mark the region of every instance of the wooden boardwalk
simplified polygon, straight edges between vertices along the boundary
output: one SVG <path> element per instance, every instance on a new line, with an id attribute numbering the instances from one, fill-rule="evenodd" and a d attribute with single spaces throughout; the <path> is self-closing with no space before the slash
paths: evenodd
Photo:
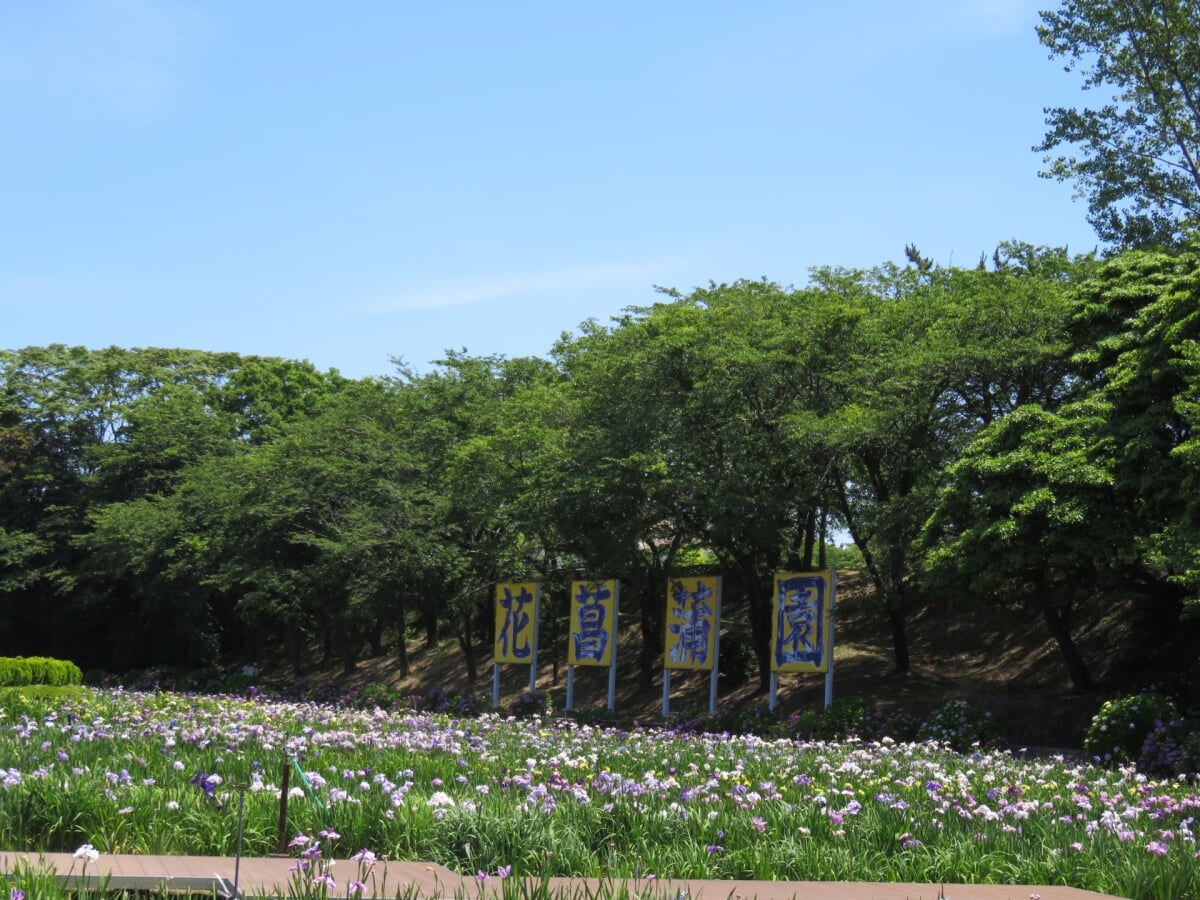
<path id="1" fill-rule="evenodd" d="M 0 874 L 46 866 L 53 869 L 64 886 L 152 891 L 162 890 L 231 896 L 236 871 L 239 893 L 247 897 L 287 897 L 296 874 L 294 857 L 242 858 L 199 856 L 103 855 L 85 867 L 68 853 L 0 852 Z M 618 882 L 612 887 L 627 887 L 631 898 L 644 897 L 697 900 L 1032 900 L 1123 900 L 1109 895 L 1061 886 L 778 881 L 652 880 Z M 364 900 L 394 900 L 397 896 L 433 900 L 484 900 L 499 896 L 501 881 L 494 877 L 484 880 L 458 875 L 439 865 L 415 862 L 378 861 L 365 881 Z M 590 900 L 605 883 L 597 879 L 551 878 L 551 894 L 564 900 Z M 330 870 L 335 883 L 328 896 L 332 898 L 347 897 L 347 885 L 359 875 L 358 862 L 337 859 Z"/>

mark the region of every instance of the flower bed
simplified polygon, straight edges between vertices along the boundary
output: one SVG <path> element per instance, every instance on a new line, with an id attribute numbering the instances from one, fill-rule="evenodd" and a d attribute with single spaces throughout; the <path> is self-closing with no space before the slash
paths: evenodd
<path id="1" fill-rule="evenodd" d="M 366 850 L 385 858 L 431 860 L 466 874 L 502 871 L 520 875 L 1063 884 L 1135 898 L 1200 898 L 1200 860 L 1195 836 L 1200 803 L 1195 786 L 1184 779 L 1156 781 L 1129 767 L 1105 769 L 1058 759 L 1025 761 L 1003 751 L 952 752 L 944 743 L 814 742 L 592 727 L 538 717 L 458 719 L 436 714 L 394 713 L 227 697 L 97 690 L 55 706 L 43 701 L 0 720 L 0 848 L 70 852 L 86 842 L 102 852 L 234 855 L 239 803 L 244 799 L 244 854 L 265 855 L 277 849 L 281 785 L 288 772 L 287 841 L 326 833 L 324 853 L 344 857 Z"/>

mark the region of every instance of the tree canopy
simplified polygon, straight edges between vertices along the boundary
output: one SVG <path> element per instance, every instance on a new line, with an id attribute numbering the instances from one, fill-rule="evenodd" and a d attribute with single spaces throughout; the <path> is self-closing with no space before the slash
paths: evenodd
<path id="1" fill-rule="evenodd" d="M 476 649 L 489 638 L 489 593 L 497 580 L 526 576 L 560 586 L 580 572 L 623 580 L 623 608 L 643 626 L 642 679 L 658 671 L 665 578 L 692 570 L 724 573 L 728 614 L 744 627 L 764 685 L 769 675 L 770 579 L 775 571 L 825 565 L 833 533 L 851 534 L 893 635 L 893 667 L 901 673 L 914 665 L 904 626 L 911 605 L 930 591 L 965 591 L 982 601 L 1035 606 L 1080 687 L 1091 677 L 1072 645 L 1068 608 L 1091 602 L 1112 582 L 1168 585 L 1180 599 L 1200 592 L 1192 551 L 1195 513 L 1177 486 L 1192 479 L 1194 253 L 1129 253 L 1103 261 L 1011 242 L 976 269 L 942 268 L 910 248 L 909 263 L 862 270 L 818 269 L 803 289 L 747 280 L 661 295 L 659 302 L 563 338 L 546 360 L 449 355 L 429 373 L 350 381 L 296 362 L 162 350 L 27 348 L 0 357 L 0 602 L 7 645 L 29 632 L 36 608 L 45 650 L 116 668 L 169 660 L 199 665 L 279 653 L 302 668 L 313 649 L 351 669 L 363 655 L 393 652 L 404 663 L 411 629 L 456 639 L 473 678 Z"/>
<path id="2" fill-rule="evenodd" d="M 1038 35 L 1052 57 L 1066 59 L 1066 70 L 1081 73 L 1084 90 L 1107 94 L 1095 106 L 1047 108 L 1048 132 L 1035 150 L 1046 153 L 1044 177 L 1076 183 L 1077 195 L 1088 202 L 1089 220 L 1103 240 L 1122 247 L 1177 246 L 1200 212 L 1200 3 L 1195 0 L 1065 0 L 1057 11 L 1042 11 Z"/>

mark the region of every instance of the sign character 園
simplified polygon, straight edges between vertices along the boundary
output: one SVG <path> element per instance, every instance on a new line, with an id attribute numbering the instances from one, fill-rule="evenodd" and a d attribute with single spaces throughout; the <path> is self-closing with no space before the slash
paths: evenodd
<path id="1" fill-rule="evenodd" d="M 778 670 L 800 670 L 817 671 L 824 663 L 826 638 L 825 581 L 821 576 L 794 575 L 777 578 L 775 633 L 773 637 L 773 669 Z"/>

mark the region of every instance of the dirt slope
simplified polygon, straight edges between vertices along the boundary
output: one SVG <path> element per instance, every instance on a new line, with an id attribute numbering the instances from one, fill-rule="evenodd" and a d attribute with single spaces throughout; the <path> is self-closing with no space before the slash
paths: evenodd
<path id="1" fill-rule="evenodd" d="M 912 668 L 904 677 L 894 673 L 890 630 L 881 608 L 855 572 L 840 573 L 836 616 L 833 691 L 835 697 L 863 696 L 882 709 L 922 714 L 949 700 L 962 698 L 992 713 L 1013 745 L 1080 747 L 1088 721 L 1106 697 L 1135 686 L 1145 686 L 1179 665 L 1180 657 L 1164 642 L 1157 653 L 1146 653 L 1130 644 L 1135 617 L 1153 614 L 1132 597 L 1101 603 L 1079 613 L 1073 626 L 1082 655 L 1101 685 L 1095 693 L 1078 694 L 1072 690 L 1058 650 L 1039 619 L 968 603 L 929 602 L 909 610 L 908 623 Z M 409 645 L 410 675 L 401 679 L 394 657 L 367 659 L 348 677 L 334 665 L 304 674 L 307 679 L 336 681 L 352 687 L 383 681 L 404 693 L 425 693 L 435 687 L 492 697 L 491 646 L 477 658 L 478 677 L 474 685 L 467 681 L 460 650 L 451 639 L 431 648 L 418 636 Z M 623 625 L 619 644 L 616 712 L 648 720 L 659 717 L 662 703 L 661 672 L 649 690 L 640 688 L 637 667 L 638 627 Z M 783 712 L 823 708 L 825 675 L 781 676 L 776 709 Z M 671 711 L 708 707 L 709 675 L 672 673 Z M 576 671 L 575 708 L 603 707 L 606 699 L 607 671 L 580 668 Z M 556 710 L 565 707 L 565 649 L 560 649 L 557 670 L 544 649 L 539 664 L 538 690 L 550 691 Z M 718 706 L 765 705 L 768 699 L 752 676 L 746 684 L 718 692 Z M 508 702 L 529 686 L 527 667 L 501 668 L 502 702 Z M 1166 629 L 1164 639 L 1195 648 L 1196 627 Z M 1195 667 L 1193 650 L 1182 665 Z"/>

